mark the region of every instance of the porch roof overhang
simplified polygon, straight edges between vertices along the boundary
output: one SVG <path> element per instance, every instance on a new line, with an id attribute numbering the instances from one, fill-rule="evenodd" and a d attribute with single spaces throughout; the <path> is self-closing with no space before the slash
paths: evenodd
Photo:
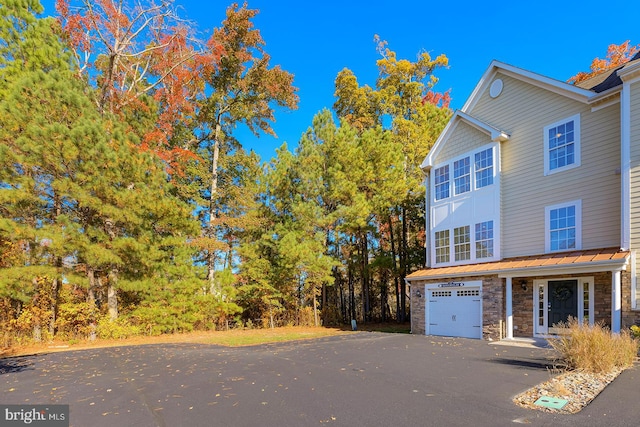
<path id="1" fill-rule="evenodd" d="M 544 276 L 567 274 L 581 274 L 608 271 L 621 271 L 626 270 L 631 252 L 617 248 L 604 248 L 602 249 L 595 249 L 553 253 L 540 255 L 509 258 L 499 261 L 483 263 L 423 269 L 415 272 L 406 277 L 407 282 L 422 280 L 441 279 L 489 275 L 496 275 L 501 278 L 514 277 L 524 277 L 533 275 Z"/>

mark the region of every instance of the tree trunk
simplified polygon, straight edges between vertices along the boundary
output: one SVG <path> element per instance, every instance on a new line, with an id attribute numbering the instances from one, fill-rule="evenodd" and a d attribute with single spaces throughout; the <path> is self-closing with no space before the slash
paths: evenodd
<path id="1" fill-rule="evenodd" d="M 371 303 L 370 298 L 370 291 L 368 261 L 368 239 L 366 231 L 361 238 L 361 269 L 362 267 L 361 276 L 362 287 L 363 303 L 363 321 L 366 322 L 370 320 Z"/>
<path id="2" fill-rule="evenodd" d="M 393 220 L 391 214 L 388 219 L 392 257 L 392 270 L 394 281 L 395 286 L 396 308 L 396 319 L 401 323 L 400 291 L 400 281 L 398 275 L 397 260 L 396 262 L 397 255 L 395 245 L 395 239 L 393 229 Z"/>
<path id="3" fill-rule="evenodd" d="M 215 221 L 216 217 L 215 204 L 217 192 L 218 179 L 219 140 L 221 129 L 219 118 L 216 123 L 213 152 L 211 167 L 210 198 L 209 203 L 209 208 L 208 237 L 212 239 L 215 238 Z M 214 249 L 209 249 L 207 260 L 207 274 L 210 291 L 210 293 L 221 299 L 221 291 L 215 282 L 215 267 L 216 255 Z"/>
<path id="4" fill-rule="evenodd" d="M 56 327 L 55 327 L 57 316 L 58 308 L 59 290 L 61 279 L 55 278 L 52 283 L 51 296 L 51 314 L 49 324 L 49 338 L 53 339 L 55 335 Z"/>
<path id="5" fill-rule="evenodd" d="M 348 278 L 349 300 L 349 313 L 352 320 L 356 320 L 355 299 L 355 293 L 353 279 L 353 275 L 352 266 L 349 262 L 348 271 Z"/>
<path id="6" fill-rule="evenodd" d="M 118 317 L 118 311 L 117 288 L 117 271 L 114 267 L 109 273 L 108 279 L 107 292 L 107 299 L 108 311 L 110 319 L 114 322 Z"/>
<path id="7" fill-rule="evenodd" d="M 406 213 L 406 207 L 403 202 L 402 209 L 402 244 L 400 274 L 400 286 L 401 308 L 401 313 L 400 317 L 402 322 L 406 321 L 406 295 L 405 282 L 404 282 L 407 272 L 408 248 L 408 231 Z"/>
<path id="8" fill-rule="evenodd" d="M 116 320 L 118 316 L 117 285 L 118 271 L 116 266 L 111 266 L 108 273 L 107 302 L 109 315 L 111 320 Z M 116 239 L 115 224 L 111 218 L 107 218 L 105 221 L 105 230 L 112 242 Z"/>
<path id="9" fill-rule="evenodd" d="M 95 271 L 91 267 L 87 267 L 87 275 L 89 282 L 89 286 L 87 296 L 87 301 L 89 304 L 91 310 L 90 315 L 90 328 L 89 337 L 90 341 L 95 341 L 96 337 L 96 321 L 95 317 L 96 309 L 96 282 Z"/>
<path id="10" fill-rule="evenodd" d="M 314 322 L 314 326 L 319 326 L 319 322 L 317 308 L 316 288 L 314 284 L 313 293 L 313 302 Z"/>
<path id="11" fill-rule="evenodd" d="M 381 310 L 381 320 L 383 323 L 387 321 L 387 309 L 388 303 L 387 298 L 388 300 L 387 292 L 388 294 L 387 283 L 387 278 L 388 280 L 386 269 L 382 276 L 381 281 L 381 294 L 380 298 Z"/>
<path id="12" fill-rule="evenodd" d="M 92 267 L 87 267 L 87 275 L 89 283 L 88 291 L 87 296 L 87 301 L 90 305 L 93 310 L 95 308 L 96 300 L 96 281 L 95 272 Z"/>
<path id="13" fill-rule="evenodd" d="M 51 315 L 49 323 L 49 334 L 50 340 L 54 338 L 56 329 L 55 325 L 58 312 L 59 289 L 62 281 L 61 277 L 63 262 L 61 256 L 56 256 L 54 260 L 54 264 L 57 270 L 57 276 L 53 279 L 51 291 Z M 59 193 L 54 193 L 53 199 L 54 203 L 54 222 L 58 223 L 58 218 L 62 213 L 62 202 L 58 194 Z"/>

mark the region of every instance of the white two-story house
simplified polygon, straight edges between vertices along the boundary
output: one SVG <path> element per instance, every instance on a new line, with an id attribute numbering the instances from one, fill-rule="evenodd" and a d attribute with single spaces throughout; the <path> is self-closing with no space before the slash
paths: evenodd
<path id="1" fill-rule="evenodd" d="M 590 324 L 601 321 L 615 332 L 640 322 L 640 291 L 636 275 L 636 252 L 640 247 L 640 60 L 638 56 L 626 64 L 575 86 L 497 61 L 491 63 L 463 108 L 455 113 L 421 166 L 426 176 L 427 266 L 406 277 L 411 289 L 412 333 L 490 339 L 554 336 L 557 324 L 573 317 Z"/>

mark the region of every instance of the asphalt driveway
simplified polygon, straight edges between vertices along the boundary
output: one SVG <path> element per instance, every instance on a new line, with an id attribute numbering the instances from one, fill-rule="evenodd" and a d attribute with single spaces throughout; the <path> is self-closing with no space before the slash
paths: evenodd
<path id="1" fill-rule="evenodd" d="M 166 344 L 86 350 L 6 359 L 0 360 L 0 404 L 69 404 L 71 426 L 190 426 L 476 426 L 500 426 L 521 423 L 539 426 L 638 426 L 638 368 L 626 371 L 581 412 L 573 415 L 553 415 L 521 408 L 510 402 L 513 396 L 550 377 L 551 350 L 491 345 L 483 341 L 407 335 L 361 332 L 356 334 L 306 341 L 239 348 L 182 344 Z"/>

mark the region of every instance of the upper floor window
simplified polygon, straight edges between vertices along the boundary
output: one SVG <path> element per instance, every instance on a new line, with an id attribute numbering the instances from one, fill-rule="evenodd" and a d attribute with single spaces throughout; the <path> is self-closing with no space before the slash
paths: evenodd
<path id="1" fill-rule="evenodd" d="M 476 188 L 481 188 L 493 184 L 493 150 L 490 148 L 475 154 L 475 160 Z"/>
<path id="2" fill-rule="evenodd" d="M 545 210 L 546 218 L 546 250 L 549 252 L 577 249 L 581 249 L 581 201 L 575 201 L 564 204 L 547 207 Z"/>
<path id="3" fill-rule="evenodd" d="M 493 221 L 487 221 L 481 223 L 475 224 L 475 232 L 476 254 L 476 258 L 492 258 L 494 255 L 493 244 L 494 232 L 493 225 Z"/>
<path id="4" fill-rule="evenodd" d="M 469 156 L 463 157 L 434 169 L 433 175 L 434 183 L 434 197 L 436 201 L 445 199 L 451 196 L 455 196 L 488 186 L 494 183 L 494 147 L 490 147 L 470 154 Z M 453 177 L 450 177 L 451 170 Z"/>
<path id="5" fill-rule="evenodd" d="M 471 257 L 471 247 L 470 226 L 464 226 L 462 227 L 454 228 L 454 239 L 455 259 L 456 261 L 469 260 Z"/>
<path id="6" fill-rule="evenodd" d="M 435 232 L 435 258 L 436 263 L 444 263 L 449 262 L 450 258 L 450 247 L 449 230 L 444 230 Z"/>
<path id="7" fill-rule="evenodd" d="M 461 194 L 470 191 L 470 185 L 471 181 L 470 174 L 470 160 L 469 156 L 454 162 L 454 180 L 455 194 Z"/>
<path id="8" fill-rule="evenodd" d="M 496 236 L 494 233 L 494 220 L 488 220 L 483 222 L 446 229 L 434 232 L 433 246 L 434 250 L 434 258 L 435 264 L 446 264 L 458 262 L 493 259 L 496 255 L 494 248 L 494 244 Z"/>
<path id="9" fill-rule="evenodd" d="M 580 165 L 580 115 L 578 114 L 550 125 L 544 128 L 545 151 L 544 155 L 545 159 L 545 175 L 564 170 L 576 167 Z"/>
<path id="10" fill-rule="evenodd" d="M 440 200 L 449 197 L 449 165 L 444 166 L 436 169 L 435 172 L 435 199 Z"/>

